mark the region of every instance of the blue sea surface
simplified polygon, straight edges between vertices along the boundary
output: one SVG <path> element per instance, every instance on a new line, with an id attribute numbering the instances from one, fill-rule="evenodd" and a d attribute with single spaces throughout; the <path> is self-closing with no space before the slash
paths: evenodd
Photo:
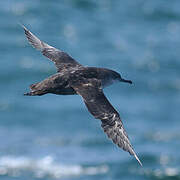
<path id="1" fill-rule="evenodd" d="M 0 2 L 0 135 L 0 179 L 7 180 L 23 180 L 27 179 L 38 180 L 55 180 L 59 179 L 68 180 L 162 180 L 175 180 L 180 179 L 180 67 L 180 0 L 171 1 L 157 0 L 146 1 L 142 0 L 63 0 L 59 1 L 37 0 L 7 0 Z M 109 68 L 121 73 L 122 77 L 133 81 L 133 85 L 122 83 L 114 84 L 103 91 L 107 97 L 120 114 L 126 130 L 137 154 L 143 164 L 142 168 L 135 159 L 112 143 L 103 132 L 100 121 L 95 119 L 87 110 L 80 96 L 61 96 L 49 94 L 48 95 L 31 97 L 23 96 L 24 93 L 29 91 L 29 85 L 44 79 L 56 72 L 55 65 L 30 46 L 19 23 L 23 23 L 36 35 L 42 40 L 68 53 L 82 64 L 86 66 L 93 66 Z"/>

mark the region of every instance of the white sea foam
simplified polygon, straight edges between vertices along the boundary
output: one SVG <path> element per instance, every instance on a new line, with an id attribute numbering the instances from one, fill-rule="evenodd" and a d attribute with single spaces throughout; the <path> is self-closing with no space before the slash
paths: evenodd
<path id="1" fill-rule="evenodd" d="M 180 172 L 178 168 L 172 167 L 167 167 L 163 169 L 148 170 L 150 169 L 144 170 L 142 174 L 146 175 L 147 176 L 152 176 L 162 179 L 169 177 L 175 177 L 179 176 L 178 177 L 180 176 Z"/>
<path id="2" fill-rule="evenodd" d="M 38 178 L 50 177 L 55 179 L 67 176 L 89 175 L 103 174 L 108 172 L 108 167 L 105 165 L 96 166 L 84 167 L 80 165 L 63 165 L 56 162 L 55 161 L 52 156 L 47 156 L 41 159 L 34 159 L 26 157 L 19 157 L 5 156 L 0 158 L 0 175 L 16 176 L 20 176 L 23 173 L 27 172 Z"/>
<path id="3" fill-rule="evenodd" d="M 136 168 L 131 169 L 131 173 L 135 174 L 139 173 L 138 174 L 143 176 L 150 177 L 151 180 L 154 176 L 156 180 L 157 179 L 171 179 L 171 178 L 173 179 L 178 177 L 178 180 L 180 176 L 180 172 L 179 167 L 172 167 L 168 166 L 166 167 L 158 168 L 154 169 L 150 168 L 140 169 L 139 170 L 135 169 Z"/>

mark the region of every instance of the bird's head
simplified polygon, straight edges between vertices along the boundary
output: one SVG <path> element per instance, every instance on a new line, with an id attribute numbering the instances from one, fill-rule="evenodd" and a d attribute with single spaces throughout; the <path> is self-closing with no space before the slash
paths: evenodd
<path id="1" fill-rule="evenodd" d="M 121 82 L 123 82 L 127 83 L 132 84 L 132 81 L 131 80 L 127 80 L 122 78 L 120 74 L 120 76 L 118 80 Z"/>
<path id="2" fill-rule="evenodd" d="M 132 81 L 130 80 L 123 79 L 120 74 L 114 71 L 112 74 L 113 77 L 111 77 L 115 80 L 120 81 L 118 82 L 123 82 L 127 83 L 132 84 Z"/>
<path id="3" fill-rule="evenodd" d="M 101 71 L 102 86 L 105 87 L 110 85 L 114 83 L 115 82 L 125 82 L 131 84 L 132 84 L 132 81 L 130 80 L 126 80 L 122 78 L 120 74 L 115 71 L 107 69 L 101 69 L 100 73 Z"/>

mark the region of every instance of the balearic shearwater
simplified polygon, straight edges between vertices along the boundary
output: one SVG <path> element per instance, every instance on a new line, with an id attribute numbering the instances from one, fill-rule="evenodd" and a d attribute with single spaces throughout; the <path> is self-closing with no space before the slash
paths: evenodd
<path id="1" fill-rule="evenodd" d="M 41 82 L 30 85 L 31 91 L 23 95 L 32 96 L 40 96 L 45 94 L 50 93 L 61 95 L 72 95 L 77 94 L 82 96 L 83 100 L 89 111 L 96 119 L 100 119 L 102 124 L 101 125 L 104 131 L 111 140 L 121 148 L 129 153 L 135 157 L 142 167 L 142 164 L 134 151 L 127 134 L 124 128 L 119 114 L 110 103 L 103 93 L 103 88 L 111 84 L 116 81 L 129 83 L 132 84 L 132 81 L 123 79 L 120 74 L 112 70 L 107 69 L 103 68 L 89 67 L 85 67 L 80 64 L 70 56 L 66 53 L 51 46 L 47 44 L 39 39 L 24 26 L 23 26 L 26 36 L 29 42 L 33 47 L 42 52 L 42 54 L 54 62 L 57 69 L 57 73 L 42 81 Z"/>

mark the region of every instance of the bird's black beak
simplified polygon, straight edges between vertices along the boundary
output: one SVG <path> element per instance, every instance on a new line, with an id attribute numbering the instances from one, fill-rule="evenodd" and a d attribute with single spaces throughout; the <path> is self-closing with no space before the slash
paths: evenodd
<path id="1" fill-rule="evenodd" d="M 126 80 L 121 78 L 120 81 L 123 82 L 127 83 L 132 84 L 132 81 L 130 80 Z"/>

